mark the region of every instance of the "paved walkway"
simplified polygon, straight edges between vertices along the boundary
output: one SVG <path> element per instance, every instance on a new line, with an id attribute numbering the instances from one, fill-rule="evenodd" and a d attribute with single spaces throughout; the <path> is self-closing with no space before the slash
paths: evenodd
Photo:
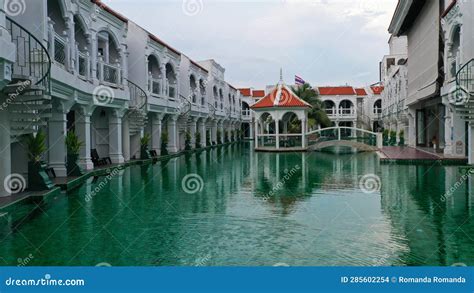
<path id="1" fill-rule="evenodd" d="M 455 165 L 467 163 L 467 158 L 449 157 L 445 156 L 441 154 L 432 153 L 428 151 L 412 147 L 388 146 L 384 146 L 379 152 L 380 158 L 382 162 L 390 161 L 393 162 L 403 162 L 407 163 L 412 162 L 424 162 L 428 163 L 436 161 L 445 164 L 453 164 Z"/>
<path id="2" fill-rule="evenodd" d="M 381 152 L 385 155 L 386 159 L 393 160 L 438 160 L 443 158 L 434 154 L 419 150 L 415 148 L 410 147 L 390 146 L 386 146 L 381 149 Z"/>

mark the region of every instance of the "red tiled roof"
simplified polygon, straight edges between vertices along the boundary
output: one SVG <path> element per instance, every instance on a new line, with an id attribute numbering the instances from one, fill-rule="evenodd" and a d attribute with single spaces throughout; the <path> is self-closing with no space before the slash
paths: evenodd
<path id="1" fill-rule="evenodd" d="M 265 97 L 265 91 L 263 90 L 253 90 L 252 92 L 252 96 L 255 98 L 260 98 Z"/>
<path id="2" fill-rule="evenodd" d="M 384 88 L 383 86 L 372 86 L 371 88 L 374 94 L 375 95 L 379 95 L 383 92 Z"/>
<path id="3" fill-rule="evenodd" d="M 169 49 L 171 51 L 178 55 L 182 54 L 181 53 L 167 44 L 163 41 L 154 35 L 150 33 L 149 32 L 149 37 L 154 41 L 155 41 Z"/>
<path id="4" fill-rule="evenodd" d="M 363 88 L 356 88 L 355 91 L 358 97 L 359 96 L 367 96 L 367 93 L 365 89 Z"/>
<path id="5" fill-rule="evenodd" d="M 126 23 L 128 23 L 128 19 L 122 15 L 117 12 L 113 10 L 109 7 L 103 3 L 99 0 L 91 0 L 91 2 L 97 5 L 102 9 L 108 12 L 113 15 L 120 20 Z"/>
<path id="6" fill-rule="evenodd" d="M 196 62 L 192 60 L 189 61 L 194 65 L 198 67 L 207 73 L 208 73 L 208 70 L 203 67 Z"/>
<path id="7" fill-rule="evenodd" d="M 244 96 L 248 97 L 251 96 L 251 89 L 249 88 L 241 88 L 243 89 L 239 89 L 240 93 Z"/>
<path id="8" fill-rule="evenodd" d="M 280 85 L 270 93 L 253 105 L 251 107 L 252 109 L 259 108 L 284 107 L 312 107 L 307 103 L 301 99 L 285 86 L 284 85 Z M 275 104 L 277 100 L 279 104 Z M 278 96 L 279 92 L 281 94 Z M 281 88 L 281 93 L 280 91 Z"/>
<path id="9" fill-rule="evenodd" d="M 320 95 L 356 95 L 356 92 L 355 92 L 353 87 L 349 86 L 345 86 L 343 87 L 319 87 L 318 90 Z"/>

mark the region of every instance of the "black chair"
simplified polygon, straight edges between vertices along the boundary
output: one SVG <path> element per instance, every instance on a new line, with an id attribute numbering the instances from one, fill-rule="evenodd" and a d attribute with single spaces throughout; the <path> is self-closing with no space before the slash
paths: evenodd
<path id="1" fill-rule="evenodd" d="M 95 166 L 101 166 L 105 165 L 112 164 L 110 157 L 107 157 L 101 158 L 98 153 L 96 149 L 91 149 L 91 158 L 94 165 Z"/>
<path id="2" fill-rule="evenodd" d="M 152 157 L 154 158 L 158 157 L 158 154 L 156 150 L 150 150 L 149 152 Z"/>
<path id="3" fill-rule="evenodd" d="M 45 171 L 49 178 L 56 178 L 56 174 L 55 173 L 54 168 L 50 167 L 46 168 L 45 167 Z"/>

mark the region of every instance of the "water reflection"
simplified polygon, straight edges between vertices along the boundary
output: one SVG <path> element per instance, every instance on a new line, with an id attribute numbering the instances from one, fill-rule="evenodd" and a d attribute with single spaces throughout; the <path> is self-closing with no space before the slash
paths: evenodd
<path id="1" fill-rule="evenodd" d="M 93 265 L 102 262 L 118 265 L 271 265 L 282 262 L 291 265 L 358 265 L 369 266 L 392 265 L 450 265 L 456 263 L 472 264 L 474 253 L 472 206 L 473 183 L 470 177 L 464 181 L 456 167 L 380 165 L 375 154 L 336 155 L 321 153 L 254 153 L 251 146 L 236 144 L 171 159 L 153 165 L 135 166 L 124 170 L 103 185 L 101 179 L 88 182 L 80 188 L 28 214 L 27 221 L 8 220 L 1 231 L 0 255 L 6 264 L 15 265 L 16 261 L 39 248 L 40 254 L 34 258 L 31 265 Z M 366 174 L 375 174 L 381 177 L 381 191 L 370 194 L 359 190 L 359 180 Z M 203 190 L 191 194 L 183 190 L 182 180 L 191 173 L 203 178 Z M 99 187 L 99 191 L 88 201 L 86 196 Z"/>

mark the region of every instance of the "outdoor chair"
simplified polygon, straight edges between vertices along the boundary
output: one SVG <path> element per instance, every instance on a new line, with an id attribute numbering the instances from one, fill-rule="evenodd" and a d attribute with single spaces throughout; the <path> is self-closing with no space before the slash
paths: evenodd
<path id="1" fill-rule="evenodd" d="M 96 149 L 92 149 L 91 152 L 91 158 L 94 165 L 95 166 L 101 166 L 105 165 L 112 164 L 110 157 L 107 157 L 101 158 L 98 153 Z"/>

